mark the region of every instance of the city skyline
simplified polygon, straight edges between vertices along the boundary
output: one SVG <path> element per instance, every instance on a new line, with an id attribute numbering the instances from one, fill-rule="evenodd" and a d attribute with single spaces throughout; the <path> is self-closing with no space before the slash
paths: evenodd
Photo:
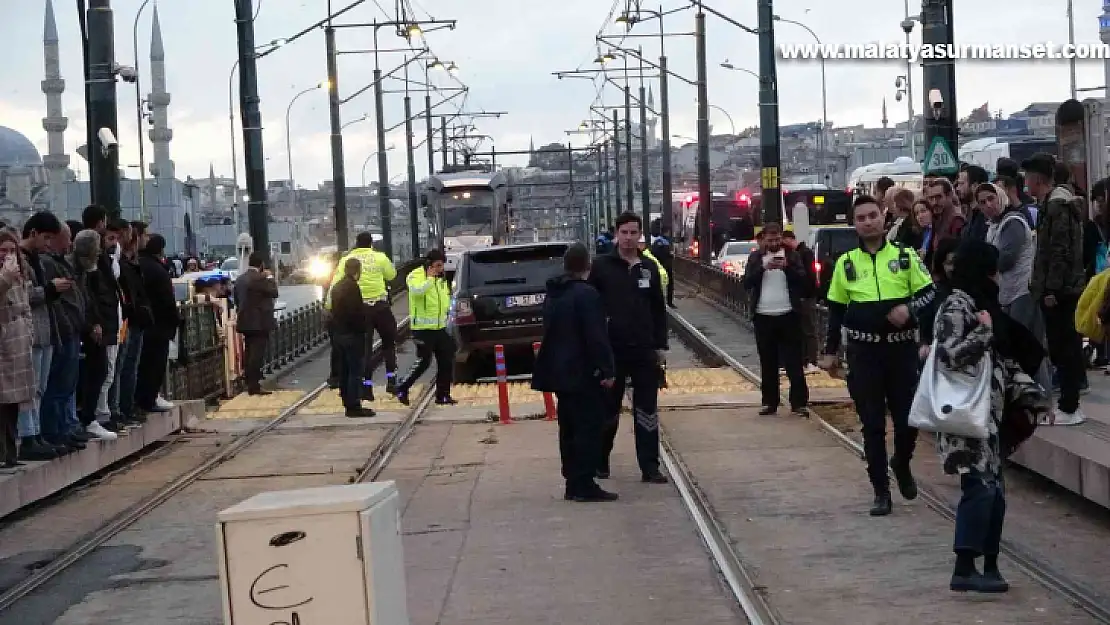
<path id="1" fill-rule="evenodd" d="M 438 19 L 459 19 L 457 30 L 428 33 L 428 41 L 439 58 L 459 64 L 459 78 L 471 88 L 465 110 L 508 110 L 506 118 L 475 121 L 482 133 L 495 136 L 499 151 L 525 150 L 532 137 L 538 146 L 557 141 L 585 142 L 585 137 L 564 135 L 586 116 L 595 91 L 589 80 L 557 80 L 550 72 L 591 67 L 597 49 L 591 41 L 611 8 L 594 0 L 566 0 L 564 14 L 505 0 L 491 0 L 465 10 L 445 0 L 424 0 L 423 6 Z M 179 177 L 207 178 L 210 164 L 219 176 L 229 176 L 231 151 L 227 114 L 227 78 L 235 58 L 235 35 L 230 4 L 196 0 L 189 10 L 170 2 L 158 4 L 165 46 L 167 89 L 173 95 L 168 124 L 175 132 L 170 149 Z M 7 90 L 0 102 L 0 123 L 24 134 L 46 155 L 48 134 L 41 127 L 47 104 L 39 83 L 43 78 L 43 0 L 17 3 L 0 31 L 11 48 L 10 62 L 0 73 Z M 324 78 L 323 33 L 312 33 L 259 62 L 267 179 L 287 179 L 284 116 L 290 98 Z M 958 105 L 962 116 L 986 101 L 1008 113 L 1035 101 L 1067 99 L 1069 83 L 1067 61 L 1037 63 L 961 63 L 958 73 Z M 905 120 L 905 103 L 894 103 L 894 80 L 906 67 L 896 62 L 829 63 L 829 120 L 837 125 L 879 125 L 882 99 L 887 97 L 891 126 Z M 757 124 L 755 79 L 716 67 L 727 57 L 737 66 L 756 70 L 755 39 L 709 16 L 710 102 L 727 110 L 738 130 Z M 1015 1 L 1003 15 L 962 5 L 956 12 L 956 40 L 992 42 L 1067 40 L 1067 21 L 1062 1 L 1058 12 L 1035 1 Z M 895 3 L 861 0 L 873 8 L 866 26 L 854 25 L 843 11 L 780 0 L 775 7 L 782 16 L 809 24 L 826 43 L 902 40 L 903 9 Z M 300 187 L 313 188 L 331 177 L 325 92 L 305 94 L 291 109 L 294 175 Z M 75 149 L 84 139 L 80 47 L 76 11 L 68 4 L 56 7 L 62 78 L 67 81 L 61 107 L 69 122 L 64 141 L 71 168 L 88 171 Z M 820 119 L 820 72 L 817 62 L 779 61 L 778 69 L 782 124 Z M 343 134 L 349 185 L 360 185 L 360 166 L 375 148 L 372 96 L 366 93 L 343 108 L 344 122 L 369 114 L 368 120 L 354 123 Z M 275 11 L 263 0 L 256 29 L 259 43 L 287 36 L 324 16 L 323 3 L 307 1 Z M 121 166 L 137 165 L 133 85 L 118 84 Z M 131 26 L 141 0 L 115 0 L 116 56 L 119 64 L 132 65 Z M 672 133 L 694 134 L 694 90 L 672 80 Z M 370 58 L 344 55 L 340 62 L 340 93 L 344 97 L 369 82 Z M 1076 40 L 1081 43 L 1098 42 L 1099 0 L 1076 0 Z M 139 66 L 145 98 L 150 86 L 151 3 L 138 23 Z M 672 71 L 693 76 L 692 44 L 675 37 L 667 42 Z M 1079 87 L 1092 87 L 1104 81 L 1102 61 L 1078 62 Z M 371 47 L 369 30 L 344 29 L 338 41 L 341 50 Z M 341 24 L 386 18 L 370 3 L 352 11 Z M 780 42 L 806 43 L 809 33 L 783 23 L 775 31 Z M 401 122 L 401 95 L 387 93 L 386 126 Z M 666 30 L 679 33 L 692 27 L 692 12 L 668 17 Z M 404 172 L 404 149 L 389 154 L 391 176 Z M 658 56 L 655 39 L 630 39 L 625 43 L 643 45 L 647 58 Z M 715 109 L 710 118 L 717 132 L 729 130 L 729 121 Z M 974 26 L 983 22 L 1007 26 L 1000 38 Z M 381 43 L 395 48 L 404 42 L 383 29 Z M 748 11 L 732 15 L 739 21 L 754 25 L 754 2 Z M 403 149 L 403 131 L 389 134 L 386 142 Z M 915 108 L 920 115 L 920 71 L 915 71 Z M 383 70 L 400 64 L 401 56 L 383 55 Z M 450 78 L 430 71 L 433 82 L 450 87 Z M 425 174 L 426 155 L 415 158 L 419 177 Z M 507 157 L 501 162 L 523 166 L 526 157 Z M 414 93 L 414 109 L 423 107 L 423 91 Z M 648 23 L 633 32 L 650 34 L 656 26 Z M 417 123 L 416 143 L 423 139 L 423 123 Z M 616 90 L 610 90 L 607 103 L 617 103 Z M 242 141 L 236 112 L 236 141 Z M 211 4 L 207 15 L 195 9 Z M 621 32 L 611 22 L 606 32 Z M 153 152 L 147 142 L 148 166 Z M 490 24 L 508 26 L 489 31 Z M 685 5 L 677 0 L 663 6 Z"/>

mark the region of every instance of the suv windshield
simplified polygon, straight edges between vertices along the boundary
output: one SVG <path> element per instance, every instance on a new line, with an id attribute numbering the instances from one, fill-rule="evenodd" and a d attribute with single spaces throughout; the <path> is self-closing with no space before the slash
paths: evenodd
<path id="1" fill-rule="evenodd" d="M 821 249 L 819 250 L 822 256 L 838 256 L 858 246 L 859 242 L 858 236 L 853 228 L 827 228 L 820 230 L 817 234 L 817 244 Z"/>
<path id="2" fill-rule="evenodd" d="M 562 270 L 562 261 L 567 245 L 543 245 L 536 246 L 504 248 L 470 252 L 467 267 L 467 287 L 477 287 L 503 285 L 513 285 L 537 288 L 543 288 L 549 278 L 559 275 Z"/>

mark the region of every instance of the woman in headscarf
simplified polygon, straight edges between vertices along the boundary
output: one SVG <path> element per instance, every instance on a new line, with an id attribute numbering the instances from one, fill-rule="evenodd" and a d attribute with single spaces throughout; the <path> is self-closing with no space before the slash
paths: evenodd
<path id="1" fill-rule="evenodd" d="M 7 228 L 0 228 L 0 363 L 4 363 L 0 370 L 0 465 L 7 468 L 18 466 L 16 438 L 16 425 L 20 409 L 30 407 L 36 388 L 36 383 L 32 359 L 33 325 L 29 297 L 31 281 L 31 269 L 19 252 L 20 239 L 14 231 Z"/>
<path id="2" fill-rule="evenodd" d="M 1048 398 L 1025 370 L 1035 370 L 1044 355 L 1038 344 L 1022 334 L 1029 331 L 1003 314 L 999 301 L 998 250 L 984 241 L 966 240 L 959 245 L 952 260 L 951 293 L 939 306 L 934 328 L 936 367 L 973 375 L 984 356 L 991 356 L 991 389 L 989 435 L 985 440 L 945 434 L 938 435 L 938 447 L 945 473 L 960 476 L 962 496 L 957 508 L 954 547 L 957 558 L 950 585 L 952 591 L 1004 592 L 1010 588 L 998 570 L 998 556 L 1006 505 L 1002 477 L 1002 461 L 1022 442 L 1009 439 L 1004 421 L 1013 420 L 1021 421 L 1031 428 L 1048 408 Z M 977 557 L 984 557 L 982 574 L 976 568 Z M 1026 341 L 1027 345 L 1013 345 L 1014 340 Z"/>

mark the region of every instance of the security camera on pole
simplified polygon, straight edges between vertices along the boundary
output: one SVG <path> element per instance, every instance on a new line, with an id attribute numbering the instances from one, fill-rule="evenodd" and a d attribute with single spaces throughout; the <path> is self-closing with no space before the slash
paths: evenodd
<path id="1" fill-rule="evenodd" d="M 927 147 L 923 164 L 923 173 L 941 175 L 954 179 L 958 171 L 958 161 L 955 156 L 958 145 L 958 131 L 954 65 L 951 59 L 922 58 L 923 84 L 922 92 L 925 96 L 925 143 Z M 922 0 L 922 44 L 927 45 L 949 45 L 953 43 L 952 9 L 951 0 Z"/>

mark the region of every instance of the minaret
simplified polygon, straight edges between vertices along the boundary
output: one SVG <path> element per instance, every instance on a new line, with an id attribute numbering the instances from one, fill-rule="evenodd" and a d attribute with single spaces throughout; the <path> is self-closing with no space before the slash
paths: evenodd
<path id="1" fill-rule="evenodd" d="M 168 125 L 167 107 L 171 100 L 170 94 L 166 90 L 165 60 L 163 43 L 157 6 L 155 5 L 153 14 L 150 59 L 152 90 L 148 96 L 153 120 L 153 127 L 149 132 L 149 137 L 153 145 L 154 153 L 151 174 L 157 178 L 175 178 L 174 164 L 170 157 L 169 144 L 174 134 Z"/>
<path id="2" fill-rule="evenodd" d="M 886 130 L 888 127 L 889 121 L 887 111 L 887 102 L 885 96 L 882 101 L 882 127 Z"/>
<path id="3" fill-rule="evenodd" d="M 650 150 L 655 148 L 657 138 L 656 133 L 657 125 L 659 121 L 658 116 L 654 113 L 655 107 L 653 92 L 652 87 L 649 85 L 647 99 L 647 106 L 650 116 L 647 123 L 648 127 L 646 134 L 645 141 L 646 148 Z"/>
<path id="4" fill-rule="evenodd" d="M 60 215 L 67 215 L 65 186 L 70 157 L 65 153 L 64 132 L 68 125 L 68 119 L 63 114 L 62 95 L 65 88 L 65 82 L 60 73 L 60 59 L 59 42 L 52 0 L 46 0 L 44 24 L 44 55 L 45 77 L 41 84 L 41 88 L 47 99 L 47 115 L 42 121 L 44 130 L 48 133 L 48 153 L 43 160 L 47 173 L 51 199 L 51 210 Z"/>
<path id="5" fill-rule="evenodd" d="M 210 162 L 209 185 L 209 208 L 211 213 L 215 214 L 218 208 L 217 203 L 217 196 L 216 176 L 214 170 L 214 165 Z"/>

